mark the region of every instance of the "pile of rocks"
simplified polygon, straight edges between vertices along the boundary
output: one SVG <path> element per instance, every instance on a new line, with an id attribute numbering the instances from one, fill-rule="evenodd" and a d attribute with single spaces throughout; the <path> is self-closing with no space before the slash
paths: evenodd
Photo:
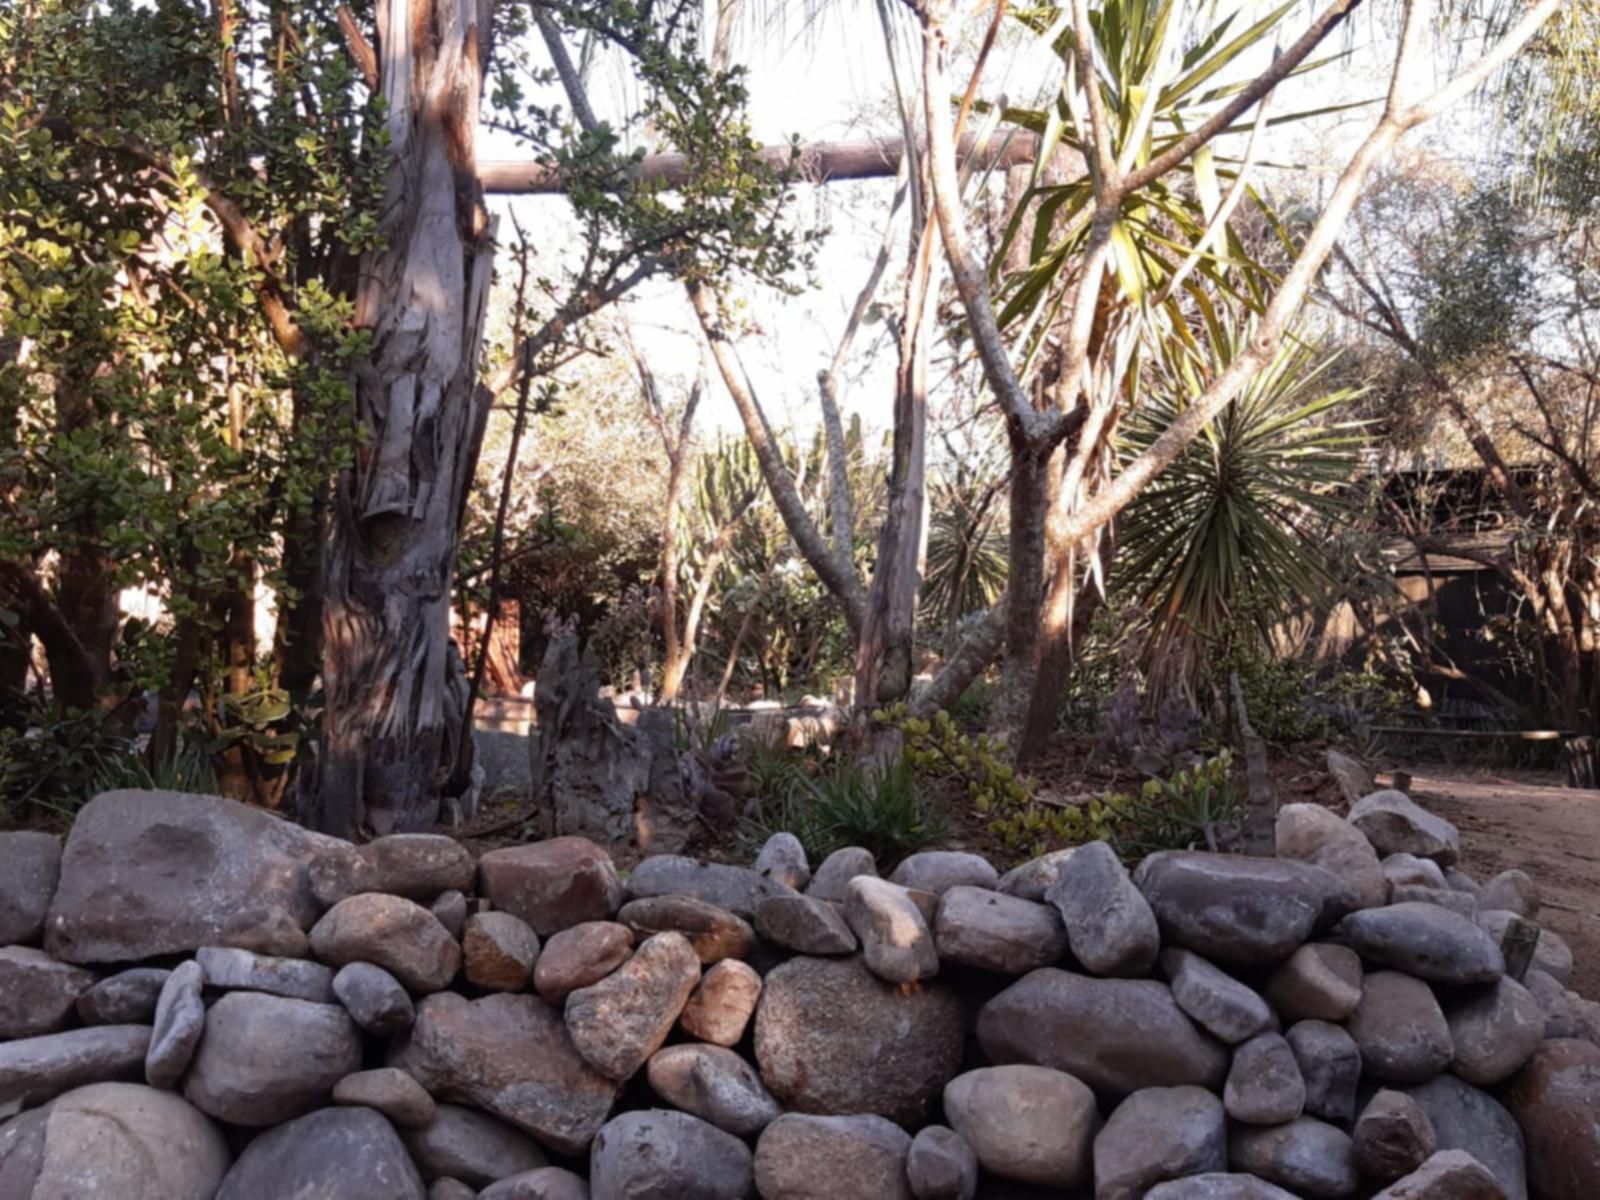
<path id="1" fill-rule="evenodd" d="M 602 848 L 572 836 L 472 856 L 448 837 L 402 834 L 355 848 L 216 797 L 108 792 L 83 809 L 66 843 L 32 832 L 0 835 L 0 1199 L 145 1200 L 576 1200 L 1092 1195 L 1103 1200 L 1257 1200 L 1381 1196 L 1389 1200 L 1589 1200 L 1600 1195 L 1600 1008 L 1566 989 L 1572 955 L 1558 936 L 1537 928 L 1538 888 L 1520 871 L 1479 883 L 1457 870 L 1458 832 L 1396 791 L 1363 797 L 1345 818 L 1311 804 L 1281 810 L 1273 859 L 1173 851 L 1147 857 L 1131 875 L 1104 843 L 1055 852 L 1002 875 L 977 854 L 915 853 L 884 879 L 865 850 L 841 850 L 812 869 L 794 838 L 775 836 L 750 868 L 658 855 L 621 878 Z"/>

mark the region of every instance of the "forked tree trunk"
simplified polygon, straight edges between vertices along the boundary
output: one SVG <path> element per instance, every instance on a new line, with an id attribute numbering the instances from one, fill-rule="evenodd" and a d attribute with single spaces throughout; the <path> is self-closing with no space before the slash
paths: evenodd
<path id="1" fill-rule="evenodd" d="M 479 349 L 492 261 L 492 229 L 477 180 L 474 141 L 490 31 L 489 6 L 470 0 L 378 0 L 377 17 L 391 159 L 382 224 L 387 243 L 363 260 L 355 320 L 373 335 L 371 357 L 355 371 L 356 418 L 363 434 L 353 467 L 338 479 L 325 577 L 324 674 L 326 697 L 319 789 L 308 823 L 336 835 L 427 829 L 438 817 L 443 783 L 452 773 L 464 711 L 455 697 L 466 689 L 459 655 L 451 654 L 448 621 L 458 527 L 487 410 L 487 394 L 477 382 Z"/>

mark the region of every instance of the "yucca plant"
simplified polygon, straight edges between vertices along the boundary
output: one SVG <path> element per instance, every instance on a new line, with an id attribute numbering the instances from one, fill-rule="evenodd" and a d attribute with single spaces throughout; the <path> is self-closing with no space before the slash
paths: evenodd
<path id="1" fill-rule="evenodd" d="M 1003 482 L 962 469 L 954 476 L 934 480 L 931 490 L 927 545 L 921 600 L 924 617 L 951 638 L 961 619 L 992 605 L 1004 587 L 1007 572 L 1006 539 L 1002 517 L 1004 509 Z"/>

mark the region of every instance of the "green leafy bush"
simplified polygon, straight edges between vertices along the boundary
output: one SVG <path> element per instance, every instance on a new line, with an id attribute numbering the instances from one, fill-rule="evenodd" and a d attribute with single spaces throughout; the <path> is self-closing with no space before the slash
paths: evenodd
<path id="1" fill-rule="evenodd" d="M 1234 838 L 1243 817 L 1244 795 L 1235 776 L 1231 750 L 1226 749 L 1192 768 L 1177 771 L 1169 778 L 1147 779 L 1137 798 L 1120 794 L 1105 798 L 1107 806 L 1116 814 L 1115 840 L 1124 858 L 1132 860 L 1160 850 L 1183 849 L 1216 849 Z"/>
<path id="2" fill-rule="evenodd" d="M 772 758 L 758 759 L 752 769 L 759 789 L 755 813 L 747 822 L 747 839 L 759 842 L 777 832 L 790 832 L 800 840 L 813 863 L 845 845 L 866 847 L 880 862 L 889 862 L 935 843 L 944 835 L 944 824 L 936 808 L 922 795 L 913 772 L 901 761 L 884 768 L 840 758 L 830 768 L 811 775 L 805 767 L 814 760 L 789 755 L 789 767 L 779 767 Z"/>

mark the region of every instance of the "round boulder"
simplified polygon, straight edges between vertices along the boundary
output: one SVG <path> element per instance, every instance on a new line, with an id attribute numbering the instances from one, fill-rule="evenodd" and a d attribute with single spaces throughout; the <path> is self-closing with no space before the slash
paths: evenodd
<path id="1" fill-rule="evenodd" d="M 390 1122 L 373 1109 L 361 1107 L 323 1108 L 267 1131 L 251 1142 L 224 1180 L 215 1200 L 261 1200 L 265 1197 L 337 1197 L 341 1200 L 426 1200 L 423 1182 Z"/>
<path id="2" fill-rule="evenodd" d="M 754 1180 L 762 1200 L 804 1200 L 824 1196 L 867 1196 L 889 1200 L 912 1200 L 905 1163 L 913 1140 L 904 1130 L 887 1119 L 873 1115 L 817 1116 L 791 1113 L 783 1115 L 766 1127 L 758 1142 L 754 1162 Z"/>
<path id="3" fill-rule="evenodd" d="M 1600 1194 L 1600 1048 L 1587 1041 L 1562 1039 L 1544 1042 L 1513 1080 L 1505 1098 L 1525 1138 L 1529 1182 L 1534 1193 L 1544 1200 L 1590 1200 Z"/>
<path id="4" fill-rule="evenodd" d="M 1067 1189 L 1081 1188 L 1090 1179 L 1090 1153 L 1100 1120 L 1093 1093 L 1084 1083 L 1064 1072 L 1037 1066 L 1015 1064 L 973 1070 L 956 1077 L 944 1088 L 944 1110 L 951 1125 L 972 1148 L 985 1170 L 1004 1178 Z"/>
<path id="5" fill-rule="evenodd" d="M 624 1113 L 607 1123 L 595 1138 L 590 1155 L 590 1189 L 593 1200 L 680 1200 L 691 1196 L 699 1200 L 744 1200 L 752 1191 L 753 1171 L 751 1150 L 739 1139 L 687 1113 L 654 1109 Z"/>

